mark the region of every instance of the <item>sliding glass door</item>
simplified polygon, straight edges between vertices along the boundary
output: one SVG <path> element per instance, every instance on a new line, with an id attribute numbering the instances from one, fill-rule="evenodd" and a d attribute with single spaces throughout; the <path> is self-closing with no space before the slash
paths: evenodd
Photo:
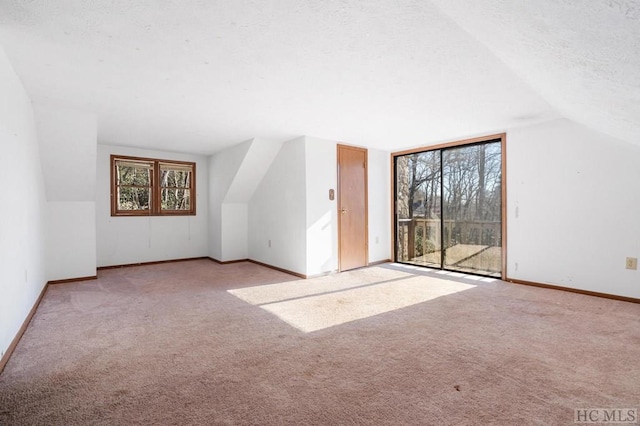
<path id="1" fill-rule="evenodd" d="M 477 143 L 394 156 L 395 190 L 395 235 L 396 261 L 411 264 L 484 275 L 500 277 L 502 270 L 502 139 L 496 139 Z"/>
<path id="2" fill-rule="evenodd" d="M 440 249 L 442 240 L 441 235 L 441 189 L 441 157 L 439 151 L 428 151 L 396 157 L 395 161 L 396 189 L 396 261 L 426 266 L 441 267 L 441 260 Z"/>

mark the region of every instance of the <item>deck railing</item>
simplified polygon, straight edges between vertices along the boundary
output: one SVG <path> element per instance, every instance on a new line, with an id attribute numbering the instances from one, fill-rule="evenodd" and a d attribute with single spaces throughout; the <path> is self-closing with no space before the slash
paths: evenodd
<path id="1" fill-rule="evenodd" d="M 399 219 L 397 229 L 398 259 L 409 260 L 430 252 L 439 251 L 443 245 L 445 249 L 458 244 L 467 244 L 491 246 L 501 246 L 501 222 L 481 220 L 464 221 L 418 218 L 411 219 Z"/>

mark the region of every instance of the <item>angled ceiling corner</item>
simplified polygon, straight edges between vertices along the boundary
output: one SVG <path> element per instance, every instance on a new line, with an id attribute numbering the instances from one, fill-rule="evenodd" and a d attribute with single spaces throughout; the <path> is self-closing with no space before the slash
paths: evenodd
<path id="1" fill-rule="evenodd" d="M 486 0 L 475 2 L 456 0 L 431 0 L 441 11 L 482 44 L 563 116 L 576 122 L 624 141 L 640 145 L 640 21 L 640 1 L 595 0 L 588 2 L 559 2 L 552 0 L 539 0 L 535 2 L 512 2 L 504 0 Z"/>
<path id="2" fill-rule="evenodd" d="M 247 149 L 228 189 L 223 199 L 223 203 L 247 203 L 250 199 L 274 160 L 283 143 L 275 141 L 257 138 L 248 141 Z"/>

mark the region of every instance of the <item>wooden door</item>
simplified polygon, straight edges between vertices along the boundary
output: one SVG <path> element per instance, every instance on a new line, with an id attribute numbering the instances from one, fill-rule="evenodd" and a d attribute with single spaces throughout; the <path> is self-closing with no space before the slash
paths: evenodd
<path id="1" fill-rule="evenodd" d="M 344 271 L 368 265 L 368 235 L 367 212 L 367 149 L 338 145 L 338 213 L 339 235 L 339 270 Z"/>

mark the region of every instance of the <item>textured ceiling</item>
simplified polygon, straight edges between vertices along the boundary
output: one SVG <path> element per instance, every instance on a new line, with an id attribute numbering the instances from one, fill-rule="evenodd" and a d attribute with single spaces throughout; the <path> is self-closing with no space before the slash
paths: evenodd
<path id="1" fill-rule="evenodd" d="M 352 1 L 345 0 L 201 1 L 166 0 L 162 1 L 0 0 L 0 42 L 33 100 L 51 102 L 97 113 L 99 142 L 182 151 L 209 153 L 254 137 L 279 140 L 308 135 L 391 150 L 508 128 L 565 116 L 634 143 L 640 124 L 638 48 L 638 10 L 635 2 L 538 0 L 534 2 L 441 0 L 429 1 L 386 0 Z"/>
<path id="2" fill-rule="evenodd" d="M 528 1 L 494 0 L 471 1 L 463 0 L 432 0 L 450 17 L 484 45 L 557 110 L 561 115 L 621 139 L 640 145 L 640 0 L 542 0 Z"/>

